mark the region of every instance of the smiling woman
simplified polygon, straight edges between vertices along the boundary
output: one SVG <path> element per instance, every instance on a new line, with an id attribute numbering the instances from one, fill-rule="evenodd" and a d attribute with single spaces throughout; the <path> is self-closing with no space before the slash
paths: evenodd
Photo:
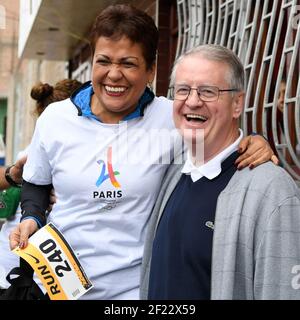
<path id="1" fill-rule="evenodd" d="M 28 242 L 28 237 L 50 220 L 57 226 L 74 250 L 84 269 L 94 286 L 82 299 L 139 299 L 140 270 L 146 230 L 150 215 L 160 189 L 162 180 L 170 164 L 161 164 L 161 159 L 165 154 L 152 153 L 144 135 L 152 130 L 172 132 L 174 128 L 172 117 L 172 102 L 164 97 L 156 97 L 148 85 L 154 79 L 158 35 L 158 31 L 152 18 L 142 11 L 128 5 L 112 5 L 103 10 L 96 19 L 91 36 L 93 55 L 92 81 L 85 84 L 67 100 L 54 104 L 43 113 L 37 123 L 23 176 L 25 181 L 24 186 L 22 207 L 23 213 L 22 222 L 11 236 L 11 247 L 25 247 Z M 261 138 L 262 143 L 251 144 L 250 155 L 262 146 L 262 153 L 258 151 L 253 158 L 246 160 L 248 164 L 262 157 L 265 162 L 272 154 L 265 141 Z M 49 187 L 51 183 L 55 188 L 57 200 L 47 220 L 44 214 L 48 204 Z M 172 163 L 175 146 L 172 142 L 165 151 L 169 156 Z M 124 155 L 136 157 L 138 161 L 130 163 Z"/>
<path id="2" fill-rule="evenodd" d="M 94 93 L 91 102 L 91 106 L 92 112 L 100 118 L 104 122 L 113 123 L 117 123 L 134 110 L 139 99 L 143 94 L 148 83 L 153 81 L 155 73 L 155 67 L 154 63 L 148 70 L 146 64 L 140 44 L 136 43 L 124 36 L 119 39 L 114 39 L 106 38 L 101 36 L 96 42 L 92 73 L 92 82 Z"/>
<path id="3" fill-rule="evenodd" d="M 74 93 L 71 99 L 51 106 L 40 118 L 37 124 L 24 173 L 25 179 L 22 208 L 24 213 L 20 227 L 14 235 L 22 235 L 11 240 L 12 247 L 19 244 L 26 246 L 28 235 L 46 223 L 45 213 L 47 187 L 52 183 L 58 198 L 48 219 L 57 225 L 76 253 L 84 269 L 94 286 L 82 299 L 139 299 L 139 277 L 146 226 L 164 175 L 169 165 L 159 164 L 159 152 L 151 164 L 148 160 L 149 152 L 146 144 L 126 137 L 133 137 L 138 130 L 150 131 L 164 129 L 171 131 L 175 128 L 171 120 L 172 102 L 164 97 L 156 97 L 146 85 L 154 79 L 158 32 L 153 20 L 145 13 L 130 6 L 117 5 L 106 8 L 96 19 L 91 36 L 91 44 L 93 53 L 92 82 L 87 83 Z M 130 165 L 123 156 L 124 153 L 139 156 L 139 162 Z M 173 145 L 170 145 L 168 152 L 172 154 Z M 37 189 L 41 197 L 35 196 Z M 125 123 L 127 130 L 123 131 Z"/>

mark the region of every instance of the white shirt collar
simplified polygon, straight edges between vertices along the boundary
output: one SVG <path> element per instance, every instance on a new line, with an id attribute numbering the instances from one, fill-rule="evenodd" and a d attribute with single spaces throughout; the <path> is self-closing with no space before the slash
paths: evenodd
<path id="1" fill-rule="evenodd" d="M 191 176 L 192 181 L 195 182 L 202 178 L 203 176 L 210 180 L 211 180 L 218 176 L 221 172 L 221 163 L 233 153 L 238 149 L 238 146 L 243 137 L 243 133 L 241 129 L 239 129 L 240 135 L 238 139 L 225 149 L 213 158 L 206 163 L 198 167 L 193 164 L 191 158 L 190 154 L 188 151 L 187 159 L 181 171 L 183 173 Z"/>

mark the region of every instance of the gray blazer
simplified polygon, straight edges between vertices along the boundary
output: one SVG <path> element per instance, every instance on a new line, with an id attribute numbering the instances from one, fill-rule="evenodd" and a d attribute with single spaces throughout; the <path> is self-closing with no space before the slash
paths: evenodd
<path id="1" fill-rule="evenodd" d="M 300 192 L 292 178 L 281 168 L 270 163 L 266 163 L 252 170 L 247 168 L 236 172 L 218 198 L 215 220 L 213 243 L 212 263 L 211 299 L 300 299 Z M 140 295 L 141 299 L 147 299 L 152 246 L 157 226 L 169 198 L 181 176 L 181 166 L 173 165 L 168 170 L 149 222 L 141 271 L 141 282 Z"/>

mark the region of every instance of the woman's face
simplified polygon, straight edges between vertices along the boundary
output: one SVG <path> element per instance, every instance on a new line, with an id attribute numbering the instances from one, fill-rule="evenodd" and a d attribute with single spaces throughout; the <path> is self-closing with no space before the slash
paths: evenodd
<path id="1" fill-rule="evenodd" d="M 146 62 L 143 56 L 141 47 L 138 43 L 134 43 L 124 36 L 118 40 L 114 40 L 105 37 L 101 37 L 96 41 L 95 51 L 93 59 L 92 76 L 92 82 L 94 93 L 92 97 L 92 109 L 93 113 L 106 123 L 117 123 L 134 110 L 148 83 L 153 81 L 155 73 L 155 65 L 149 70 L 146 69 Z"/>
<path id="2" fill-rule="evenodd" d="M 284 104 L 284 100 L 286 87 L 286 83 L 285 82 L 281 82 L 280 87 L 279 93 L 278 102 L 277 106 L 281 113 L 282 111 L 283 113 Z"/>

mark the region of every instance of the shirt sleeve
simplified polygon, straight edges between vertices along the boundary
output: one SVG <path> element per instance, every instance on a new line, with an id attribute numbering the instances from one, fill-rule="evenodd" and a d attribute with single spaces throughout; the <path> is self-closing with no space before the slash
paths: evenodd
<path id="1" fill-rule="evenodd" d="M 47 124 L 45 120 L 42 115 L 37 121 L 35 130 L 29 148 L 28 153 L 28 157 L 25 166 L 24 165 L 23 179 L 33 184 L 38 185 L 48 185 L 52 183 L 51 168 L 48 155 L 45 146 L 49 145 L 49 132 L 47 136 Z"/>

